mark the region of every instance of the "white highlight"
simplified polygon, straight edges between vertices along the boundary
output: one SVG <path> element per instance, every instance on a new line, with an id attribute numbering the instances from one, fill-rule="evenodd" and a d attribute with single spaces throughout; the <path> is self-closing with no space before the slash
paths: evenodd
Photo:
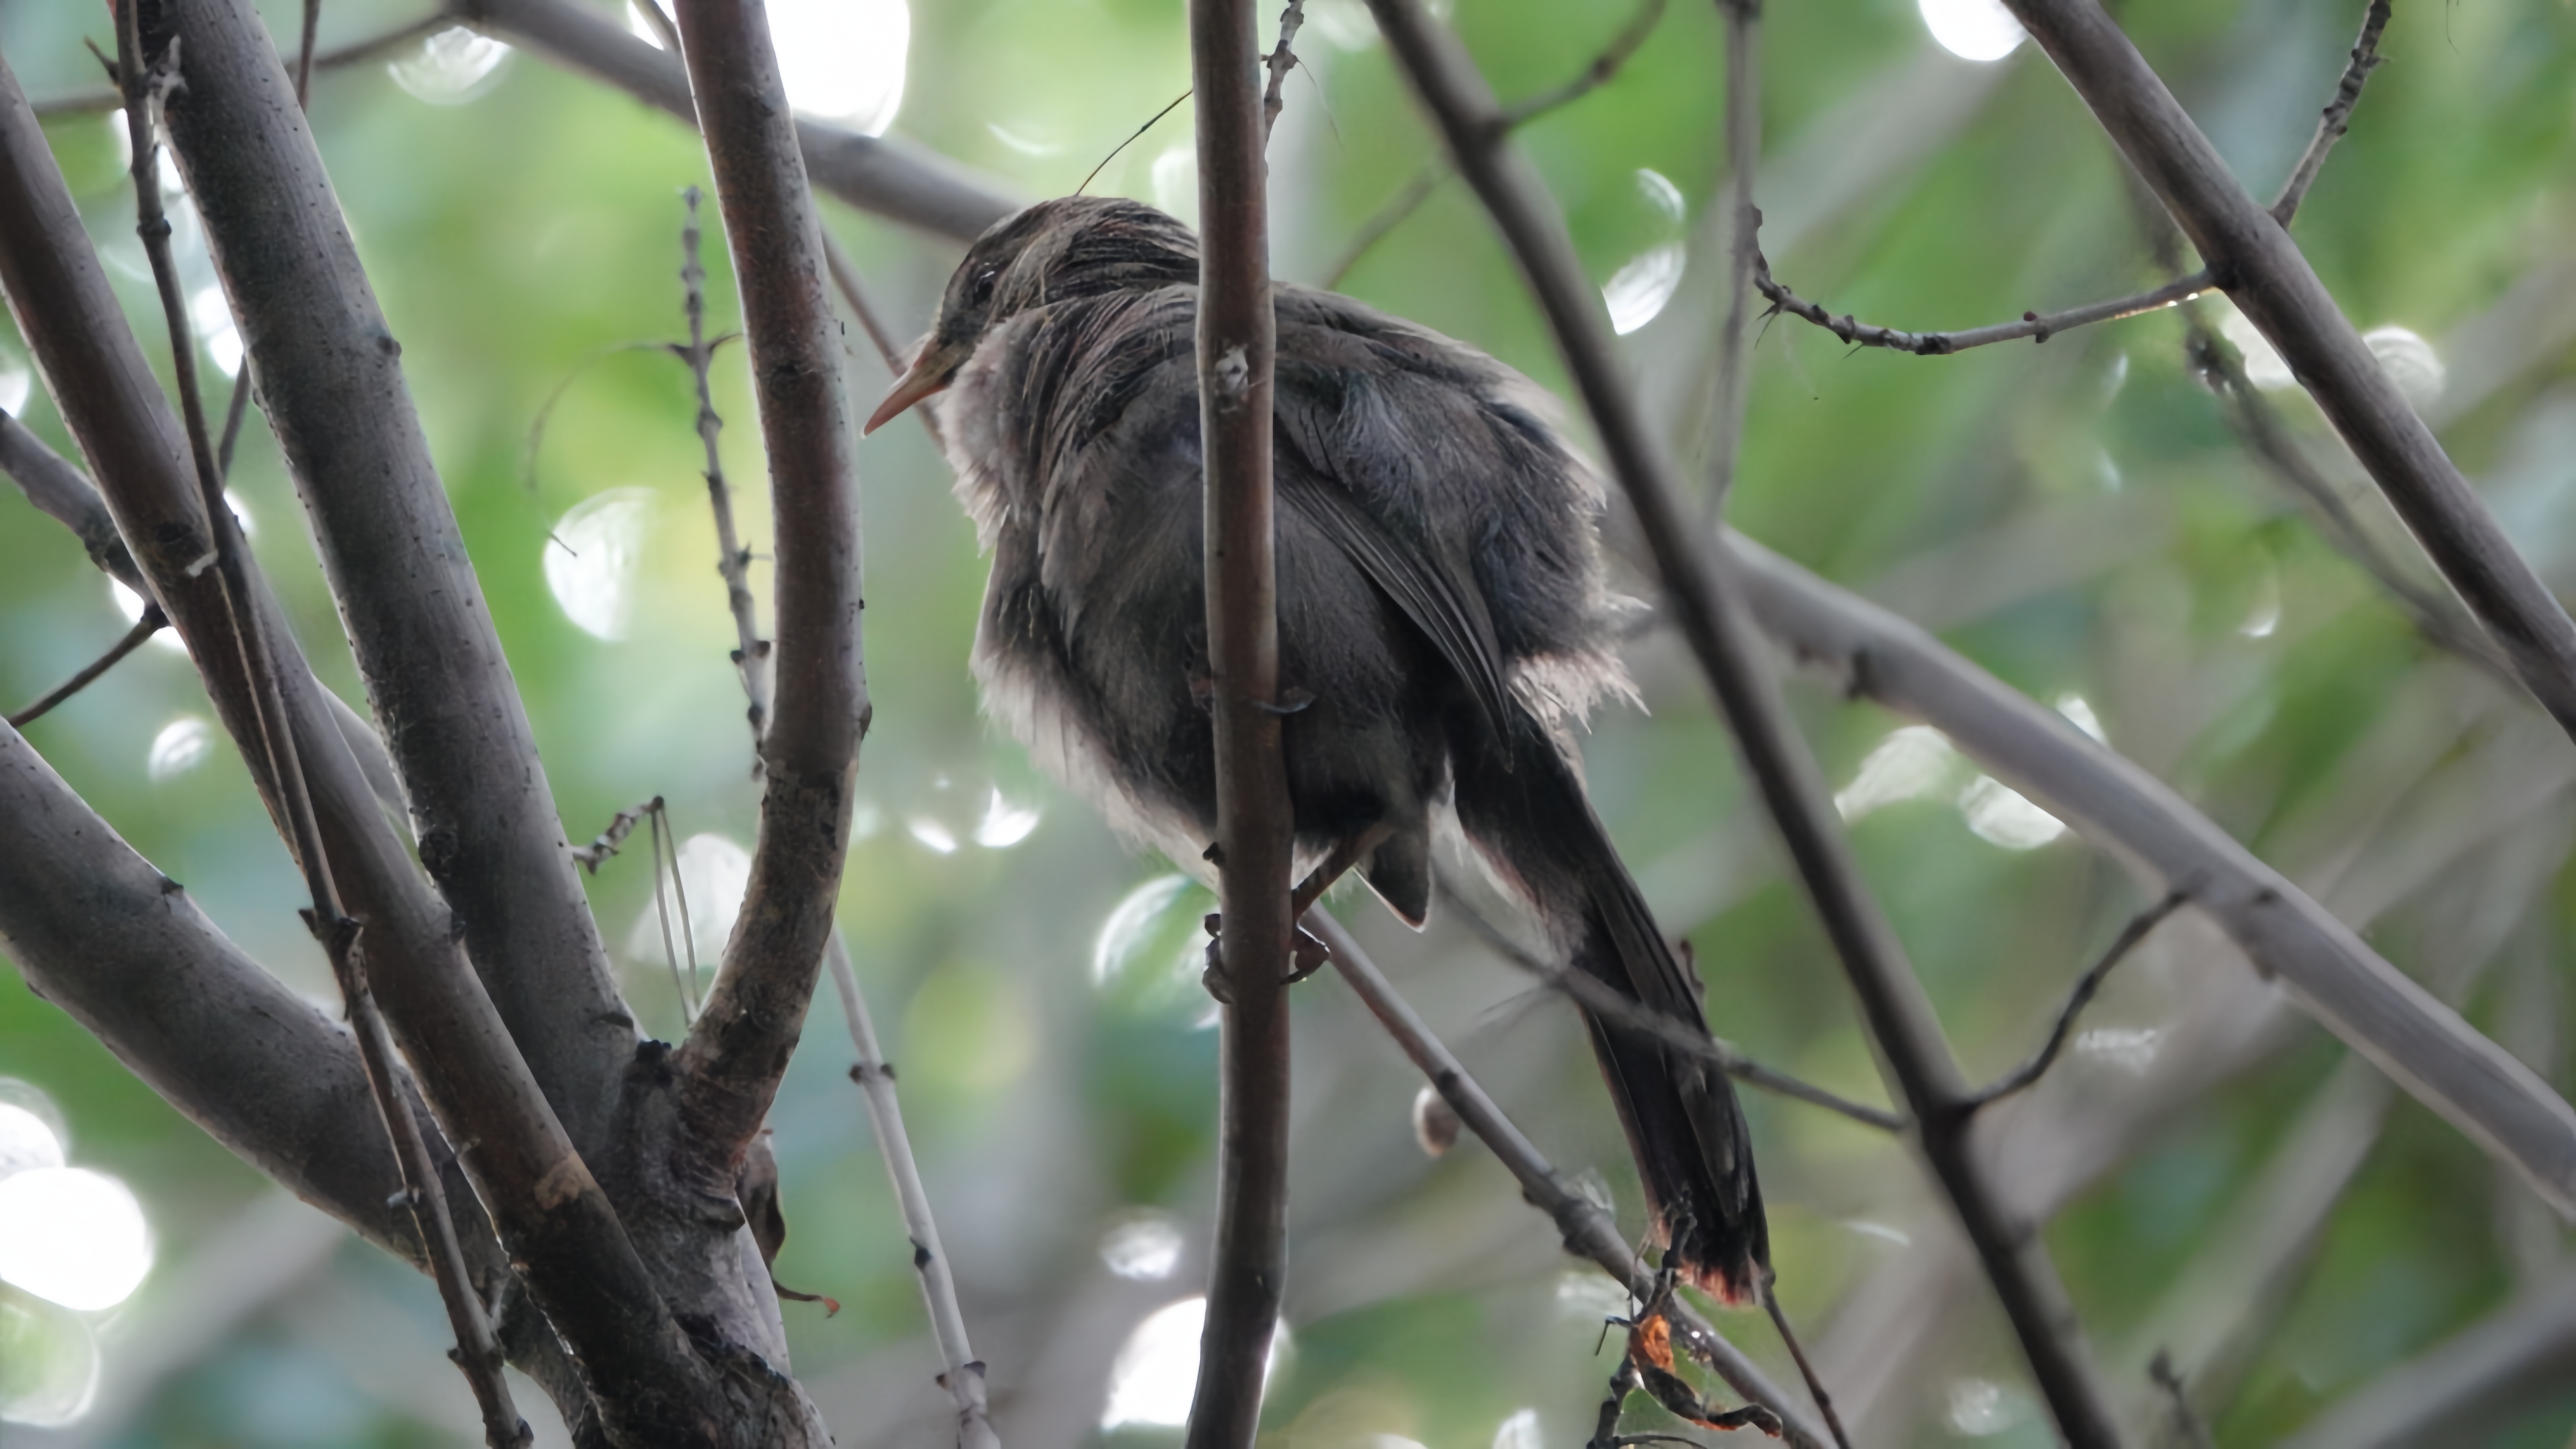
<path id="1" fill-rule="evenodd" d="M 53 1428 L 75 1423 L 93 1407 L 101 1376 L 102 1362 L 94 1334 L 82 1316 L 30 1296 L 0 1295 L 0 1422 Z"/>
<path id="2" fill-rule="evenodd" d="M 1685 271 L 1685 250 L 1679 243 L 1667 243 L 1643 252 L 1619 269 L 1601 289 L 1616 334 L 1627 335 L 1641 329 L 1659 315 L 1677 290 Z"/>
<path id="3" fill-rule="evenodd" d="M 1175 1301 L 1149 1316 L 1133 1330 L 1113 1360 L 1107 1405 L 1099 1423 L 1104 1430 L 1127 1424 L 1178 1427 L 1187 1423 L 1195 1386 L 1207 1305 L 1204 1296 Z M 1274 1328 L 1264 1376 L 1265 1387 L 1276 1368 L 1290 1337 L 1283 1325 Z"/>
<path id="4" fill-rule="evenodd" d="M 2282 604 L 2279 576 L 2277 569 L 2267 569 L 2259 581 L 2253 606 L 2238 631 L 2244 637 L 2252 639 L 2269 638 L 2275 631 L 2281 618 Z"/>
<path id="5" fill-rule="evenodd" d="M 882 135 L 896 117 L 904 97 L 911 18 L 906 0 L 771 0 L 766 11 L 788 101 L 798 111 L 835 121 L 871 136 Z"/>
<path id="6" fill-rule="evenodd" d="M 1545 1441 L 1537 1412 L 1534 1407 L 1523 1407 L 1504 1418 L 1499 1425 L 1492 1441 L 1492 1449 L 1545 1449 Z"/>
<path id="7" fill-rule="evenodd" d="M 1151 879 L 1128 893 L 1111 912 L 1095 940 L 1091 972 L 1094 985 L 1104 986 L 1136 969 L 1136 955 L 1145 944 L 1159 920 L 1189 886 L 1189 879 L 1177 873 Z"/>
<path id="8" fill-rule="evenodd" d="M 2066 827 L 2061 821 L 2017 792 L 1990 777 L 1981 776 L 1960 795 L 1959 806 L 1970 830 L 1990 843 L 2007 850 L 2022 851 L 2046 845 L 2065 833 Z"/>
<path id="9" fill-rule="evenodd" d="M 700 833 L 681 842 L 677 854 L 677 871 L 688 918 L 688 949 L 693 951 L 701 969 L 712 968 L 720 959 L 740 910 L 749 882 L 752 858 L 746 849 L 729 838 L 715 833 Z M 626 956 L 636 962 L 659 962 L 665 959 L 660 911 L 648 899 L 629 934 Z M 674 948 L 678 947 L 681 928 L 681 901 L 666 898 Z"/>
<path id="10" fill-rule="evenodd" d="M 210 285 L 200 289 L 190 298 L 188 308 L 191 324 L 206 352 L 218 371 L 229 379 L 238 375 L 244 356 L 244 344 L 221 286 Z"/>
<path id="11" fill-rule="evenodd" d="M 2075 1037 L 2072 1044 L 2079 1053 L 2098 1058 L 2106 1064 L 2134 1073 L 2142 1073 L 2153 1063 L 2160 1049 L 2162 1032 L 2159 1028 L 2128 1028 L 2106 1027 L 2086 1030 Z"/>
<path id="12" fill-rule="evenodd" d="M 63 1146 L 48 1123 L 32 1110 L 7 1102 L 0 1102 L 0 1181 L 22 1171 L 63 1167 L 66 1161 Z"/>
<path id="13" fill-rule="evenodd" d="M 32 391 L 32 373 L 25 359 L 6 349 L 0 349 L 0 410 L 14 417 L 22 414 Z"/>
<path id="14" fill-rule="evenodd" d="M 2437 400 L 2445 387 L 2447 375 L 2445 366 L 2431 344 L 2420 335 L 2402 326 L 2390 325 L 2372 329 L 2361 336 L 2386 373 L 2410 405 L 2420 410 Z"/>
<path id="15" fill-rule="evenodd" d="M 1117 1277 L 1138 1281 L 1157 1281 L 1168 1278 L 1177 1268 L 1186 1242 L 1176 1223 L 1167 1215 L 1151 1210 L 1138 1210 L 1111 1227 L 1101 1238 L 1098 1251 L 1104 1266 Z"/>
<path id="16" fill-rule="evenodd" d="M 2220 324 L 2221 334 L 2241 352 L 2248 381 L 2260 390 L 2273 391 L 2295 386 L 2296 378 L 2278 352 L 2249 319 L 2230 303 L 2225 306 Z"/>
<path id="17" fill-rule="evenodd" d="M 34 1295 L 75 1310 L 95 1311 L 113 1307 L 128 1298 L 151 1268 L 153 1254 L 149 1230 L 138 1202 L 120 1179 L 87 1169 L 48 1166 L 17 1173 L 0 1182 L 0 1278 Z"/>
<path id="18" fill-rule="evenodd" d="M 404 90 L 423 102 L 443 106 L 462 105 L 482 96 L 496 83 L 499 68 L 511 53 L 511 46 L 463 27 L 451 27 L 427 36 L 416 52 L 387 64 L 388 75 Z"/>
<path id="19" fill-rule="evenodd" d="M 2054 708 L 2080 731 L 2098 743 L 2107 743 L 2107 738 L 2095 712 L 2087 700 L 2080 695 L 2071 692 L 2062 694 L 2054 701 Z"/>
<path id="20" fill-rule="evenodd" d="M 206 720 L 193 716 L 183 716 L 166 725 L 155 737 L 147 752 L 147 777 L 155 783 L 165 782 L 195 768 L 207 759 L 213 748 L 213 732 Z"/>
<path id="21" fill-rule="evenodd" d="M 1835 796 L 1835 805 L 1845 821 L 1856 821 L 1883 807 L 1943 792 L 1961 770 L 1959 757 L 1944 734 L 1929 726 L 1912 725 L 1893 730 L 1862 762 L 1851 784 Z"/>
<path id="22" fill-rule="evenodd" d="M 571 622 L 593 636 L 611 641 L 626 638 L 633 610 L 634 585 L 655 496 L 649 489 L 631 487 L 606 490 L 577 504 L 558 521 L 542 555 L 545 576 L 550 592 Z"/>
<path id="23" fill-rule="evenodd" d="M 2027 1404 L 1998 1383 L 1978 1378 L 1962 1378 L 1951 1383 L 1947 1396 L 1947 1417 L 1951 1426 L 1960 1433 L 1973 1437 L 1988 1437 L 2001 1433 L 2021 1422 L 2027 1415 Z"/>
<path id="24" fill-rule="evenodd" d="M 1007 803 L 997 787 L 991 792 L 986 810 L 973 833 L 975 844 L 990 849 L 1005 849 L 1020 843 L 1032 833 L 1040 821 L 1042 813 L 1035 807 L 1016 807 Z"/>
<path id="25" fill-rule="evenodd" d="M 1979 62 L 1997 61 L 2014 51 L 2026 37 L 2026 31 L 1999 0 L 1919 0 L 1919 12 L 1934 41 L 1961 59 Z"/>
<path id="26" fill-rule="evenodd" d="M 953 854 L 960 846 L 957 838 L 947 825 L 929 816 L 917 815 L 907 819 L 906 826 L 908 832 L 917 842 L 941 855 Z"/>

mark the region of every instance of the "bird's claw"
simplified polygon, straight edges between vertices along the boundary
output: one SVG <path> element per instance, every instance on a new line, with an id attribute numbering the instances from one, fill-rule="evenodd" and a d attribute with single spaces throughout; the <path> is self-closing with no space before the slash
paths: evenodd
<path id="1" fill-rule="evenodd" d="M 1202 975 L 1202 985 L 1219 1003 L 1233 1005 L 1233 999 L 1226 984 L 1227 970 L 1223 956 L 1222 917 L 1220 913 L 1210 913 L 1203 918 L 1203 928 L 1211 938 L 1206 948 L 1206 966 Z M 1282 983 L 1292 985 L 1308 978 L 1330 961 L 1328 944 L 1301 927 L 1296 930 L 1291 946 L 1291 968 Z"/>

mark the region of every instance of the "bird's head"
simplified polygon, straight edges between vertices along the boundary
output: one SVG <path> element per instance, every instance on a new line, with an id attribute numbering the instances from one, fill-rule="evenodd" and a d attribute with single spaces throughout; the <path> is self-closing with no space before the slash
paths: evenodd
<path id="1" fill-rule="evenodd" d="M 910 365 L 865 424 L 862 432 L 872 432 L 919 402 L 946 389 L 992 329 L 1033 307 L 1106 292 L 1195 282 L 1199 274 L 1196 236 L 1177 219 L 1141 203 L 1115 198 L 1074 196 L 1040 202 L 1000 221 L 978 238 L 950 279 L 931 330 Z"/>

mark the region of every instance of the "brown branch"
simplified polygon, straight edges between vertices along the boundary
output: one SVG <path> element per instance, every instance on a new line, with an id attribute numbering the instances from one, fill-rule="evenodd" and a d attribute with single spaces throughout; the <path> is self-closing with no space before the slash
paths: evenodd
<path id="1" fill-rule="evenodd" d="M 1638 1256 L 1609 1214 L 1571 1187 L 1508 1118 L 1381 973 L 1347 930 L 1327 912 L 1319 908 L 1308 911 L 1303 924 L 1327 944 L 1332 964 L 1431 1085 L 1521 1185 L 1525 1199 L 1556 1222 L 1567 1253 L 1595 1262 L 1643 1302 L 1655 1297 L 1658 1276 Z M 1744 1398 L 1770 1408 L 1783 1419 L 1795 1449 L 1819 1449 L 1830 1441 L 1827 1429 L 1769 1379 L 1762 1369 L 1678 1299 L 1669 1310 L 1686 1348 Z"/>
<path id="2" fill-rule="evenodd" d="M 168 95 L 180 86 L 181 38 L 171 35 L 152 64 L 145 66 L 138 5 L 131 0 L 117 13 L 118 70 L 124 84 L 140 235 L 164 310 L 181 406 L 229 635 L 238 650 L 268 768 L 312 905 L 304 918 L 325 949 L 341 992 L 372 1099 L 400 1164 L 403 1202 L 412 1214 L 457 1345 L 453 1357 L 476 1399 L 490 1449 L 513 1449 L 533 1441 L 502 1377 L 502 1356 L 481 1298 L 473 1287 L 435 1162 L 398 1084 L 390 1040 L 359 956 L 361 924 L 344 913 L 288 720 L 270 639 L 252 598 L 238 525 L 229 510 L 194 368 L 196 351 L 160 199 L 158 139 Z M 316 13 L 307 0 L 307 54 Z"/>
<path id="3" fill-rule="evenodd" d="M 2073 1024 L 2110 973 L 2154 928 L 2189 899 L 2187 892 L 2177 889 L 2132 918 L 2099 958 L 2078 980 L 2054 1017 L 2051 1030 L 2038 1051 L 2020 1067 L 1959 1099 L 1958 1110 L 1970 1112 L 2030 1087 L 2042 1077 L 2061 1052 L 2072 1031 Z"/>
<path id="4" fill-rule="evenodd" d="M 108 509 L 88 479 L 14 417 L 0 411 L 0 467 L 19 487 L 31 504 L 72 530 L 98 567 L 149 601 L 149 591 Z"/>
<path id="5" fill-rule="evenodd" d="M 326 72 L 364 63 L 456 23 L 444 13 L 434 13 L 351 43 L 315 52 L 310 63 L 314 71 Z M 120 108 L 124 101 L 115 86 L 102 86 L 33 102 L 34 113 L 44 119 L 86 114 L 103 114 Z"/>
<path id="6" fill-rule="evenodd" d="M 821 966 L 846 856 L 855 772 L 868 711 L 860 637 L 860 563 L 853 431 L 819 229 L 764 13 L 752 0 L 683 0 L 677 15 L 737 280 L 775 512 L 775 698 L 760 748 L 766 779 L 748 891 L 713 989 L 674 1060 L 680 1173 L 722 1191 L 765 1117 L 799 1033 Z"/>
<path id="7" fill-rule="evenodd" d="M 2096 0 L 2005 0 L 2018 19 L 2047 52 L 2251 321 L 2275 348 L 2394 506 L 2438 569 L 2504 651 L 2527 687 L 2563 728 L 2576 735 L 2576 624 L 2524 561 L 2487 508 L 2359 336 L 2280 223 L 2242 188 L 2219 154 Z"/>
<path id="8" fill-rule="evenodd" d="M 1287 76 L 1300 63 L 1292 48 L 1294 40 L 1303 22 L 1303 0 L 1289 0 L 1282 12 L 1277 44 L 1261 61 L 1269 76 L 1262 98 L 1262 132 L 1265 143 L 1284 107 L 1284 86 Z"/>
<path id="9" fill-rule="evenodd" d="M 314 65 L 322 0 L 304 0 L 298 61 L 295 73 L 295 93 L 299 108 L 309 110 L 310 81 Z"/>
<path id="10" fill-rule="evenodd" d="M 2389 0 L 2368 0 L 2360 33 L 2334 96 L 2322 112 L 2319 128 L 2268 211 L 2286 229 L 2321 170 L 2331 149 L 2348 129 L 2349 121 L 2370 73 L 2384 62 L 2377 52 L 2378 42 L 2392 15 Z"/>
<path id="11" fill-rule="evenodd" d="M 363 681 L 410 803 L 419 858 L 462 923 L 466 953 L 556 1117 L 582 1150 L 596 1149 L 636 1037 L 574 867 L 527 715 L 407 387 L 397 343 L 369 287 L 341 207 L 268 34 L 244 0 L 170 7 L 165 24 L 183 41 L 189 81 L 168 112 L 171 142 L 249 348 L 245 362 L 305 509 Z"/>
<path id="12" fill-rule="evenodd" d="M 683 190 L 687 218 L 682 231 L 684 306 L 690 340 L 680 356 L 690 370 L 696 397 L 695 429 L 701 442 L 706 483 L 719 546 L 718 571 L 724 582 L 737 641 L 732 657 L 748 702 L 747 714 L 754 745 L 754 772 L 760 770 L 759 745 L 768 720 L 773 694 L 771 642 L 759 636 L 756 603 L 749 584 L 750 551 L 740 543 L 718 445 L 722 424 L 711 397 L 710 366 L 714 348 L 705 335 L 704 270 L 700 259 L 699 190 L 691 185 Z"/>
<path id="13" fill-rule="evenodd" d="M 1728 241 L 1727 308 L 1718 333 L 1710 461 L 1709 516 L 1721 518 L 1738 469 L 1749 390 L 1749 342 L 1754 275 L 1761 262 L 1758 241 L 1759 216 L 1754 189 L 1761 151 L 1759 51 L 1761 0 L 1720 0 L 1727 50 L 1725 140 L 1728 163 Z"/>
<path id="14" fill-rule="evenodd" d="M 1636 15 L 1574 79 L 1503 109 L 1499 125 L 1507 132 L 1578 100 L 1611 81 L 1655 29 L 1666 8 L 1667 0 L 1644 0 Z M 1325 290 L 1336 288 L 1367 252 L 1421 207 L 1438 185 L 1454 174 L 1454 165 L 1445 153 L 1426 163 L 1397 195 L 1367 221 L 1321 284 Z"/>
<path id="15" fill-rule="evenodd" d="M 1190 0 L 1189 13 L 1203 243 L 1195 339 L 1204 497 L 1205 592 L 1216 780 L 1214 861 L 1223 926 L 1209 983 L 1221 1001 L 1221 1090 L 1216 1233 L 1195 1393 L 1186 1436 L 1187 1449 L 1250 1449 L 1255 1440 L 1265 1371 L 1284 1289 L 1290 1051 L 1287 984 L 1296 925 L 1290 898 L 1292 812 L 1282 758 L 1271 464 L 1275 333 L 1267 250 L 1267 201 L 1254 0 Z"/>
<path id="16" fill-rule="evenodd" d="M 2275 410 L 2247 378 L 2241 356 L 2193 309 L 2187 309 L 2186 359 L 2221 398 L 2223 414 L 2241 444 L 2275 480 L 2307 505 L 2323 540 L 2371 577 L 2427 642 L 2487 671 L 2508 688 L 2520 688 L 2510 662 L 2492 640 L 2464 615 L 2455 598 L 2417 582 L 2375 538 L 2334 483 L 2323 475 Z"/>
<path id="17" fill-rule="evenodd" d="M 1670 466 L 1626 382 L 1595 291 L 1586 281 L 1563 221 L 1528 165 L 1497 134 L 1492 94 L 1456 40 L 1434 26 L 1416 0 L 1370 0 L 1381 31 L 1512 251 L 1552 331 L 1653 554 L 1667 604 L 1708 679 L 1771 817 L 1854 990 L 1893 1088 L 1913 1118 L 1924 1157 L 1976 1248 L 2062 1433 L 2078 1449 L 2117 1443 L 2115 1420 L 2044 1242 L 2005 1212 L 1998 1189 L 1970 1149 L 1967 1118 L 1954 1109 L 1964 1087 L 1926 995 L 1866 886 L 1810 754 L 1793 729 L 1749 619 L 1733 569 L 1713 565 L 1680 512 Z"/>
<path id="18" fill-rule="evenodd" d="M 873 137 L 809 119 L 792 122 L 812 184 L 850 205 L 957 241 L 970 241 L 1021 205 L 999 184 L 903 141 Z M 680 59 L 627 32 L 603 12 L 565 0 L 442 0 L 445 16 L 608 83 L 688 124 L 695 121 L 688 71 Z"/>
<path id="19" fill-rule="evenodd" d="M 2161 782 L 1937 641 L 1920 627 L 1849 594 L 1736 535 L 1727 544 L 1763 627 L 1791 651 L 1832 671 L 1848 692 L 1937 727 L 1986 771 L 2087 835 L 2147 865 L 2170 887 L 2187 886 L 2192 906 L 2209 916 L 2296 1004 L 2489 1152 L 2512 1166 L 2561 1214 L 2576 1216 L 2576 1112 L 2537 1076 L 2371 949 L 2350 929 Z"/>
<path id="20" fill-rule="evenodd" d="M 40 718 L 105 674 L 168 623 L 158 604 L 147 604 L 142 614 L 128 632 L 97 659 L 84 666 L 61 685 L 21 710 L 5 717 L 9 727 L 20 729 Z"/>
<path id="21" fill-rule="evenodd" d="M 2214 285 L 2207 270 L 2131 295 L 2044 315 L 2029 311 L 2016 321 L 1951 332 L 1911 333 L 1857 321 L 1847 314 L 1838 318 L 1777 282 L 1757 249 L 1753 286 L 1780 312 L 1795 316 L 1831 333 L 1848 345 L 1886 349 L 1926 356 L 1943 355 L 2027 337 L 2042 343 L 2059 333 L 2095 323 L 2122 319 L 2170 307 L 2194 298 Z"/>
<path id="22" fill-rule="evenodd" d="M 405 845 L 394 836 L 322 690 L 304 666 L 281 612 L 246 554 L 240 560 L 263 633 L 272 643 L 283 706 L 347 912 L 365 923 L 372 984 L 412 1060 L 441 1064 L 420 1086 L 460 1153 L 510 1261 L 521 1265 L 533 1300 L 581 1366 L 586 1388 L 606 1387 L 611 1424 L 691 1421 L 692 1394 L 705 1378 L 596 1184 L 553 1117 L 454 943 L 449 914 L 420 883 Z M 33 115 L 0 58 L 0 238 L 0 282 L 65 422 L 89 459 L 149 586 L 187 642 L 228 732 L 247 745 L 262 738 L 217 573 L 200 568 L 211 532 L 181 434 L 110 289 Z M 263 751 L 245 752 L 264 797 L 285 825 Z M 202 94 L 208 47 L 191 42 L 192 95 Z M 274 51 L 265 52 L 281 111 L 295 115 Z M 211 15 L 216 6 L 191 5 L 190 19 Z M 253 16 L 243 28 L 266 43 Z"/>
<path id="23" fill-rule="evenodd" d="M 894 1069 L 882 1054 L 841 933 L 836 928 L 826 946 L 827 964 L 843 1007 L 847 1027 L 857 1059 L 848 1074 L 859 1087 L 914 1250 L 913 1260 L 943 1365 L 941 1380 L 958 1409 L 958 1449 L 999 1449 L 1000 1441 L 991 1424 L 986 1399 L 986 1365 L 974 1355 L 956 1296 L 953 1271 L 913 1154 L 897 1101 Z"/>
<path id="24" fill-rule="evenodd" d="M 1645 1007 L 1589 973 L 1559 968 L 1523 947 L 1452 886 L 1444 869 L 1437 875 L 1446 902 L 1482 941 L 1509 963 L 1538 977 L 1550 988 L 1575 999 L 1588 1013 L 1655 1036 L 1671 1049 L 1712 1062 L 1730 1077 L 1753 1087 L 1828 1110 L 1880 1131 L 1901 1132 L 1909 1125 L 1899 1114 L 1850 1100 L 1745 1057 L 1733 1047 L 1667 1015 Z"/>

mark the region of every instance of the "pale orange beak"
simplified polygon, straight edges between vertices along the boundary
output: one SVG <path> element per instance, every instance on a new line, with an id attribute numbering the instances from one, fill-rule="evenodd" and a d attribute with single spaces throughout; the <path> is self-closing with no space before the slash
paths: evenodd
<path id="1" fill-rule="evenodd" d="M 934 345 L 926 343 L 910 369 L 896 382 L 862 427 L 862 436 L 870 434 L 923 400 L 947 389 L 953 377 L 952 360 Z"/>

